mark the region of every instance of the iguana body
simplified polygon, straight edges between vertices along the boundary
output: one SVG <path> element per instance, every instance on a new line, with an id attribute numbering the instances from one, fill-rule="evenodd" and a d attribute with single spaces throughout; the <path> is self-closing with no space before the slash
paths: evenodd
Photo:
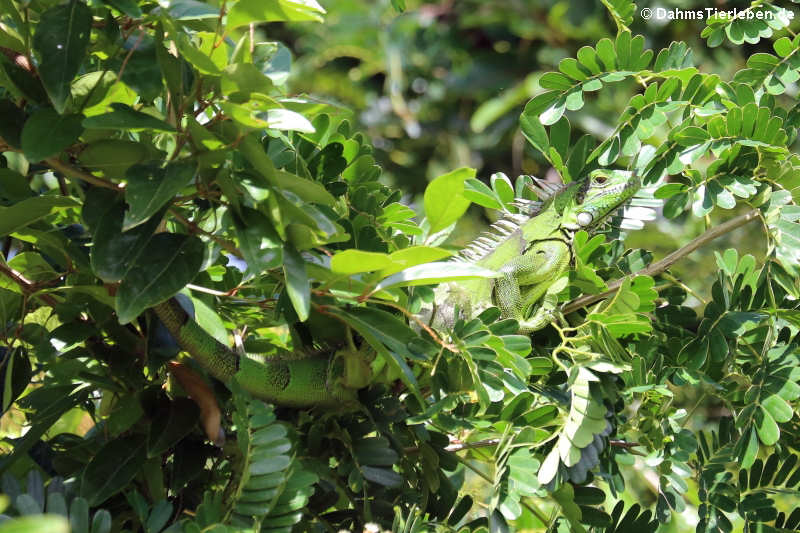
<path id="1" fill-rule="evenodd" d="M 501 277 L 446 283 L 437 286 L 433 324 L 440 327 L 451 327 L 455 319 L 455 310 L 458 306 L 460 316 L 469 317 L 493 305 L 500 308 L 504 318 L 514 318 L 520 323 L 520 332 L 527 333 L 540 329 L 549 323 L 556 305 L 555 293 L 547 293 L 568 270 L 572 260 L 572 243 L 574 235 L 578 230 L 595 228 L 613 212 L 632 197 L 640 187 L 639 178 L 626 171 L 599 169 L 592 172 L 588 178 L 557 189 L 547 188 L 539 192 L 544 201 L 540 204 L 522 204 L 528 214 L 511 214 L 494 224 L 490 231 L 474 241 L 460 253 L 458 260 L 471 262 L 481 267 L 501 273 Z"/>
<path id="2" fill-rule="evenodd" d="M 344 387 L 328 379 L 330 372 L 330 360 L 321 357 L 260 359 L 247 355 L 242 357 L 212 337 L 204 330 L 172 299 L 154 307 L 155 312 L 183 349 L 188 353 L 215 378 L 227 382 L 235 376 L 241 386 L 255 396 L 276 404 L 296 407 L 345 405 L 355 403 L 355 389 Z"/>
<path id="3" fill-rule="evenodd" d="M 481 267 L 502 274 L 497 278 L 445 283 L 437 287 L 433 319 L 434 326 L 445 328 L 452 326 L 457 316 L 470 316 L 492 305 L 499 306 L 504 317 L 517 319 L 524 333 L 544 327 L 550 320 L 556 305 L 555 294 L 547 291 L 568 271 L 572 258 L 572 239 L 577 230 L 593 228 L 634 195 L 640 186 L 638 178 L 625 171 L 600 169 L 593 172 L 585 179 L 557 189 L 544 186 L 541 196 L 546 197 L 542 203 L 522 203 L 524 214 L 511 214 L 494 225 L 491 231 L 473 242 L 462 251 L 458 260 L 472 262 Z M 279 358 L 260 360 L 247 356 L 241 357 L 206 333 L 175 302 L 169 301 L 154 307 L 156 313 L 184 350 L 194 357 L 211 375 L 223 381 L 236 377 L 243 388 L 255 396 L 276 404 L 300 407 L 319 405 L 344 405 L 355 403 L 355 389 L 363 385 L 364 376 L 348 376 L 345 369 L 354 367 L 345 361 L 332 373 L 329 358 Z"/>

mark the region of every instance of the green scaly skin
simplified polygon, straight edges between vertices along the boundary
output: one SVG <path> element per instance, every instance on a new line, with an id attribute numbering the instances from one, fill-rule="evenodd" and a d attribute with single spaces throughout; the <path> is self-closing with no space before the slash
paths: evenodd
<path id="1" fill-rule="evenodd" d="M 574 182 L 555 193 L 538 208 L 535 216 L 512 215 L 494 225 L 488 236 L 475 241 L 463 250 L 458 260 L 467 261 L 502 274 L 497 278 L 444 283 L 438 286 L 435 293 L 434 327 L 451 328 L 457 318 L 468 318 L 493 305 L 499 307 L 504 318 L 514 318 L 520 323 L 520 332 L 529 333 L 542 328 L 551 322 L 557 306 L 556 294 L 561 290 L 554 284 L 568 272 L 572 259 L 573 238 L 577 231 L 595 229 L 611 214 L 629 200 L 641 187 L 640 179 L 628 171 L 599 169 L 592 172 L 586 179 Z M 455 316 L 456 307 L 461 311 Z"/>
<path id="2" fill-rule="evenodd" d="M 497 278 L 444 283 L 437 286 L 432 324 L 439 329 L 451 328 L 455 321 L 457 308 L 461 317 L 469 317 L 492 305 L 498 306 L 505 318 L 513 318 L 520 322 L 521 332 L 531 332 L 542 328 L 551 321 L 556 308 L 557 281 L 567 273 L 572 260 L 573 237 L 580 229 L 591 230 L 632 197 L 640 187 L 639 178 L 626 171 L 601 169 L 593 171 L 585 180 L 575 182 L 556 192 L 528 215 L 512 215 L 494 225 L 491 233 L 477 240 L 463 250 L 459 259 L 502 274 Z M 226 383 L 235 376 L 243 388 L 255 396 L 275 404 L 296 407 L 327 406 L 350 406 L 356 404 L 356 390 L 369 382 L 368 364 L 353 365 L 353 357 L 363 358 L 363 354 L 338 353 L 332 360 L 318 357 L 258 359 L 248 355 L 241 357 L 200 328 L 173 300 L 154 306 L 156 313 L 184 350 L 197 360 L 210 374 Z"/>
<path id="3" fill-rule="evenodd" d="M 241 357 L 200 328 L 173 299 L 153 307 L 154 311 L 183 349 L 187 352 L 214 377 L 226 383 L 235 377 L 242 388 L 257 397 L 275 404 L 296 407 L 322 406 L 327 407 L 346 406 L 356 404 L 356 389 L 342 386 L 336 379 L 329 379 L 331 363 L 328 358 L 315 357 L 284 359 L 263 359 L 248 355 Z"/>

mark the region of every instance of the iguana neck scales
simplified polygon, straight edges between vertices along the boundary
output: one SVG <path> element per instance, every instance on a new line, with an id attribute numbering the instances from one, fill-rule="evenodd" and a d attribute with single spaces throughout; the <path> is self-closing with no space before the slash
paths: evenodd
<path id="1" fill-rule="evenodd" d="M 582 180 L 558 188 L 539 181 L 537 189 L 541 202 L 517 201 L 520 213 L 509 213 L 463 250 L 455 260 L 466 261 L 499 273 L 500 277 L 439 284 L 436 290 L 435 306 L 432 310 L 434 327 L 445 328 L 452 326 L 455 320 L 494 305 L 499 307 L 504 317 L 518 319 L 522 333 L 541 329 L 550 321 L 557 306 L 558 281 L 567 273 L 571 262 L 573 237 L 578 230 L 596 228 L 613 212 L 629 200 L 640 187 L 639 178 L 626 171 L 598 169 Z M 355 403 L 355 390 L 365 382 L 364 376 L 348 377 L 346 369 L 365 365 L 334 364 L 337 358 L 305 357 L 280 357 L 258 359 L 249 355 L 240 356 L 205 332 L 172 300 L 153 307 L 156 313 L 184 350 L 194 357 L 210 374 L 225 382 L 235 377 L 244 389 L 258 397 L 276 404 L 298 407 L 343 405 Z"/>

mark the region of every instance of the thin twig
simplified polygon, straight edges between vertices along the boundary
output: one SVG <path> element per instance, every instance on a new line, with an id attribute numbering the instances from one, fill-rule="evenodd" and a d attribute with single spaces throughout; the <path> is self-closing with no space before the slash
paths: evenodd
<path id="1" fill-rule="evenodd" d="M 89 173 L 62 162 L 58 159 L 53 157 L 44 160 L 50 167 L 66 176 L 70 178 L 82 180 L 93 185 L 118 191 L 122 190 L 123 186 L 93 175 Z"/>
<path id="2" fill-rule="evenodd" d="M 144 30 L 140 26 L 140 32 L 139 36 L 134 44 L 127 54 L 122 63 L 119 71 L 117 75 L 117 81 L 118 83 L 121 79 L 128 62 L 133 54 L 136 50 L 142 41 L 145 34 Z"/>
<path id="3" fill-rule="evenodd" d="M 760 217 L 760 211 L 756 208 L 708 230 L 681 248 L 673 252 L 662 259 L 637 272 L 619 279 L 609 284 L 609 289 L 603 293 L 582 296 L 573 300 L 565 305 L 562 310 L 562 314 L 568 314 L 613 295 L 625 281 L 631 280 L 637 276 L 655 276 L 665 271 L 678 261 L 709 242 L 746 224 Z"/>
<path id="4" fill-rule="evenodd" d="M 35 296 L 43 301 L 52 307 L 54 307 L 58 304 L 57 300 L 48 294 L 37 294 L 38 289 L 35 283 L 28 280 L 23 275 L 4 264 L 0 262 L 0 273 L 4 274 L 18 285 L 26 296 Z"/>

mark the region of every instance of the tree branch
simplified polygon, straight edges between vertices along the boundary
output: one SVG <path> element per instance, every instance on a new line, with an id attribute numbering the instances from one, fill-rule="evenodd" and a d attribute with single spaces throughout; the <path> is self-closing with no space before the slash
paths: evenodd
<path id="1" fill-rule="evenodd" d="M 2 263 L 0 263 L 0 272 L 8 277 L 18 285 L 26 296 L 35 296 L 40 299 L 48 305 L 54 307 L 58 304 L 57 300 L 48 294 L 36 294 L 37 290 L 36 284 L 28 280 L 20 273 L 14 270 Z"/>
<path id="2" fill-rule="evenodd" d="M 609 284 L 608 290 L 598 294 L 585 295 L 575 299 L 565 305 L 562 309 L 562 314 L 568 314 L 613 295 L 626 280 L 631 280 L 639 275 L 654 276 L 667 270 L 675 263 L 684 257 L 713 240 L 742 226 L 760 217 L 760 212 L 757 208 L 747 212 L 708 230 L 681 248 L 671 253 L 662 259 L 637 272 L 619 279 Z"/>
<path id="3" fill-rule="evenodd" d="M 70 178 L 82 180 L 93 185 L 118 191 L 123 190 L 123 186 L 93 175 L 89 173 L 71 166 L 54 157 L 43 160 L 48 166 Z"/>

